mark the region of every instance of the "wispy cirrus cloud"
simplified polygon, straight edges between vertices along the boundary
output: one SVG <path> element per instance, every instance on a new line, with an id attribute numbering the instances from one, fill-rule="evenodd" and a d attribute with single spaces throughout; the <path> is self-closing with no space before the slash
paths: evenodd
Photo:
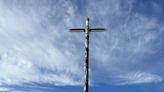
<path id="1" fill-rule="evenodd" d="M 150 83 L 157 83 L 163 81 L 163 80 L 164 79 L 159 76 L 155 74 L 146 73 L 142 72 L 133 72 L 135 73 L 122 74 L 121 76 L 121 73 L 119 77 L 118 75 L 116 79 L 118 80 L 114 80 L 117 86 L 118 85 L 126 85 L 135 84 Z"/>
<path id="2" fill-rule="evenodd" d="M 9 92 L 10 90 L 8 88 L 4 87 L 5 88 L 1 87 L 0 86 L 0 91 L 3 92 Z"/>
<path id="3" fill-rule="evenodd" d="M 0 70 L 1 71 L 0 82 L 3 84 L 20 84 L 24 83 L 33 82 L 51 83 L 55 85 L 79 85 L 80 83 L 81 70 L 79 68 L 78 58 L 73 55 L 76 50 L 73 45 L 69 45 L 67 39 L 69 39 L 63 36 L 68 33 L 67 27 L 65 26 L 70 25 L 66 22 L 70 22 L 68 17 L 73 16 L 73 10 L 71 10 L 71 6 L 69 6 L 68 2 L 62 3 L 65 1 L 58 1 L 53 4 L 59 4 L 58 6 L 51 6 L 49 2 L 44 3 L 44 1 L 39 4 L 33 5 L 33 1 L 26 2 L 12 1 L 14 2 L 1 1 L 0 24 L 0 53 L 1 57 Z M 65 10 L 66 7 L 70 11 Z M 63 48 L 67 48 L 67 50 L 63 50 Z M 60 7 L 60 11 L 56 11 L 59 9 Z M 27 6 L 31 5 L 31 7 Z M 59 8 L 60 3 L 61 5 Z M 54 10 L 54 12 L 51 11 Z"/>
<path id="4" fill-rule="evenodd" d="M 157 54 L 159 50 L 160 47 L 156 47 L 158 46 L 156 45 L 161 43 L 161 41 L 159 41 L 159 35 L 163 33 L 162 25 L 156 17 L 148 17 L 145 15 L 135 11 L 136 6 L 135 5 L 136 1 L 132 0 L 132 1 L 128 3 L 119 1 L 119 0 L 114 1 L 111 0 L 110 2 L 100 1 L 100 7 L 97 7 L 97 4 L 91 1 L 92 3 L 88 7 L 88 11 L 90 16 L 93 16 L 93 19 L 98 20 L 98 24 L 100 25 L 107 26 L 109 31 L 103 34 L 92 34 L 92 40 L 91 38 L 92 45 L 91 52 L 94 53 L 91 57 L 93 59 L 91 62 L 92 66 L 96 69 L 92 71 L 93 75 L 94 76 L 98 76 L 98 78 L 93 77 L 96 81 L 94 82 L 111 84 L 111 82 L 117 78 L 119 79 L 116 80 L 121 80 L 116 76 L 125 76 L 121 74 L 128 74 L 132 72 L 134 73 L 130 74 L 135 76 L 137 72 L 135 71 L 143 71 L 141 72 L 145 73 L 140 75 L 147 76 L 145 80 L 140 77 L 136 78 L 132 77 L 129 77 L 132 79 L 127 80 L 125 84 L 137 84 L 147 83 L 149 80 L 149 83 L 157 82 L 161 82 L 163 78 L 161 74 L 158 73 L 161 71 L 156 70 L 155 66 L 157 62 L 156 62 L 152 60 L 146 60 L 149 58 L 153 55 Z M 153 79 L 148 80 L 146 80 L 150 78 L 146 75 L 152 75 L 151 78 Z M 102 72 L 99 74 L 96 72 L 97 71 Z M 101 11 L 103 10 L 107 11 L 105 12 Z M 97 26 L 97 23 L 93 24 Z M 151 66 L 151 68 L 145 68 L 148 67 Z M 148 65 L 148 62 L 152 62 L 150 63 Z M 157 63 L 161 63 L 163 62 L 159 62 Z M 156 78 L 153 77 L 156 76 Z M 99 78 L 101 77 L 102 79 Z M 105 80 L 110 80 L 108 81 Z"/>
<path id="5" fill-rule="evenodd" d="M 135 84 L 159 82 L 163 81 L 163 76 L 160 71 L 156 67 L 164 63 L 160 62 L 156 62 L 154 65 L 154 60 L 146 60 L 157 53 L 162 47 L 160 37 L 163 32 L 162 25 L 156 17 L 149 17 L 134 10 L 135 6 L 135 0 L 122 2 L 121 0 L 112 0 L 108 1 L 104 0 L 100 1 L 96 1 L 92 0 L 79 3 L 72 1 L 66 1 L 62 0 L 58 1 L 30 1 L 18 1 L 16 0 L 11 2 L 5 1 L 0 1 L 0 62 L 0 83 L 4 85 L 19 85 L 25 83 L 46 83 L 54 85 L 82 85 L 83 69 L 83 35 L 78 33 L 69 33 L 68 29 L 72 27 L 81 27 L 84 19 L 87 15 L 91 17 L 91 27 L 105 26 L 109 31 L 102 33 L 92 33 L 91 36 L 90 62 L 91 70 L 91 81 L 96 84 L 102 83 L 111 84 Z M 86 9 L 81 9 L 80 5 Z M 159 43 L 161 47 L 157 47 Z"/>

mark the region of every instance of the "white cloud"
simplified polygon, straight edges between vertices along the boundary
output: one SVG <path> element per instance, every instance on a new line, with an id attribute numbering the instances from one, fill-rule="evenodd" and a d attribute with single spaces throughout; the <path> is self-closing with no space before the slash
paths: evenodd
<path id="1" fill-rule="evenodd" d="M 58 6 L 48 6 L 42 2 L 41 5 L 37 4 L 30 7 L 27 5 L 32 3 L 30 2 L 23 2 L 19 6 L 17 1 L 13 2 L 6 2 L 1 1 L 0 12 L 0 55 L 1 57 L 0 62 L 0 83 L 5 84 L 20 84 L 24 83 L 35 82 L 50 83 L 56 85 L 79 85 L 81 82 L 81 77 L 82 71 L 79 67 L 78 57 L 77 59 L 73 54 L 77 51 L 72 46 L 74 45 L 69 45 L 67 39 L 71 39 L 67 36 L 66 38 L 65 36 L 68 31 L 66 28 L 67 25 L 70 25 L 66 22 L 70 22 L 69 16 L 73 16 L 73 12 L 72 7 L 68 2 L 63 3 L 63 1 L 56 3 L 64 5 Z M 60 11 L 56 12 L 59 7 Z M 66 7 L 70 11 L 65 10 Z M 61 17 L 61 20 L 56 18 Z M 37 6 L 41 8 L 39 10 Z M 54 18 L 54 21 L 50 20 Z M 53 25 L 57 23 L 59 25 Z"/>
<path id="2" fill-rule="evenodd" d="M 95 2 L 91 0 L 83 7 L 87 7 L 86 14 L 81 14 L 81 12 L 76 10 L 77 6 L 72 2 L 61 0 L 60 1 L 48 2 L 41 1 L 39 4 L 33 1 L 24 2 L 20 2 L 16 1 L 10 2 L 1 1 L 0 4 L 0 83 L 5 84 L 18 84 L 34 82 L 45 83 L 49 83 L 55 85 L 78 85 L 82 84 L 83 70 L 83 35 L 78 33 L 69 33 L 68 28 L 81 26 L 85 17 L 84 15 L 90 16 L 92 25 L 97 27 L 97 25 L 107 27 L 108 31 L 100 34 L 94 33 L 91 34 L 91 50 L 90 57 L 91 73 L 91 81 L 97 83 L 110 83 L 111 79 L 120 78 L 117 80 L 121 81 L 122 79 L 122 84 L 131 84 L 142 83 L 159 82 L 163 80 L 161 75 L 154 75 L 151 70 L 144 70 L 138 73 L 133 73 L 133 72 L 142 69 L 138 69 L 138 66 L 142 65 L 144 61 L 142 59 L 156 52 L 153 47 L 153 43 L 158 37 L 160 26 L 155 18 L 149 18 L 136 12 L 135 14 L 133 11 L 133 0 L 126 4 L 120 0 L 103 1 Z M 100 5 L 96 6 L 98 2 Z M 93 78 L 92 76 L 97 76 Z"/>
<path id="3" fill-rule="evenodd" d="M 5 87 L 0 87 L 0 91 L 3 92 L 9 92 L 11 90 Z"/>
<path id="4" fill-rule="evenodd" d="M 135 72 L 137 73 L 133 73 L 123 74 L 119 76 L 117 81 L 119 82 L 116 84 L 123 85 L 135 84 L 150 83 L 157 83 L 162 81 L 164 79 L 159 76 L 154 74 L 153 74 L 141 72 Z"/>
<path id="5" fill-rule="evenodd" d="M 92 12 L 88 14 L 92 15 L 93 20 L 97 20 L 100 19 L 98 24 L 101 25 L 108 27 L 108 31 L 104 33 L 96 34 L 92 33 L 91 44 L 92 48 L 91 49 L 91 58 L 93 59 L 93 63 L 91 60 L 91 63 L 94 69 L 93 70 L 93 76 L 92 78 L 97 81 L 94 82 L 99 83 L 107 83 L 111 84 L 111 83 L 115 77 L 119 76 L 123 73 L 128 73 L 137 71 L 141 71 L 145 73 L 150 72 L 150 76 L 154 71 L 159 73 L 152 65 L 151 69 L 144 69 L 146 68 L 148 64 L 143 64 L 146 62 L 153 62 L 152 60 L 148 61 L 147 58 L 151 58 L 150 56 L 154 55 L 157 51 L 154 43 L 158 41 L 159 37 L 158 35 L 161 34 L 160 29 L 162 26 L 157 18 L 153 17 L 151 18 L 137 12 L 133 12 L 133 8 L 135 7 L 133 3 L 133 1 L 129 3 L 125 4 L 126 2 L 117 1 L 113 2 L 105 2 L 104 0 L 103 5 L 99 6 L 101 7 L 96 7 L 97 5 L 98 4 L 91 1 L 93 6 L 88 6 L 88 11 Z M 138 76 L 136 80 L 133 77 L 130 84 L 135 84 L 136 82 L 140 83 L 155 82 L 153 81 L 159 82 L 162 81 L 163 75 L 154 76 L 148 77 L 144 73 L 144 79 Z M 119 5 L 120 8 L 117 8 L 117 13 L 110 12 L 115 9 L 115 7 L 107 7 L 105 6 Z M 101 72 L 100 74 L 97 74 L 96 71 Z M 101 12 L 103 12 L 103 15 L 101 15 Z M 95 26 L 98 23 L 94 23 Z M 97 75 L 97 78 L 93 77 Z M 104 8 L 108 8 L 109 9 L 104 9 Z M 101 10 L 105 10 L 106 11 L 101 11 Z M 94 13 L 96 14 L 91 14 Z M 105 81 L 108 80 L 110 81 Z M 159 77 L 159 81 L 158 80 Z"/>

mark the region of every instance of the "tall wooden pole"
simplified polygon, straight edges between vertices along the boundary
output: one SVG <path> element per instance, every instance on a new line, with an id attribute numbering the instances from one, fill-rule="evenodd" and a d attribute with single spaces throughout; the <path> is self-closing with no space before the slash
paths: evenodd
<path id="1" fill-rule="evenodd" d="M 87 18 L 86 22 L 85 35 L 85 55 L 84 59 L 85 57 L 84 62 L 84 92 L 88 92 L 88 87 L 89 73 L 89 18 Z"/>
<path id="2" fill-rule="evenodd" d="M 89 23 L 89 18 L 87 17 L 86 21 L 86 25 L 85 29 L 83 28 L 70 29 L 71 32 L 85 32 L 85 48 L 84 63 L 84 92 L 88 92 L 89 90 L 89 36 L 90 32 L 102 32 L 106 30 L 107 29 L 101 28 L 90 28 Z"/>

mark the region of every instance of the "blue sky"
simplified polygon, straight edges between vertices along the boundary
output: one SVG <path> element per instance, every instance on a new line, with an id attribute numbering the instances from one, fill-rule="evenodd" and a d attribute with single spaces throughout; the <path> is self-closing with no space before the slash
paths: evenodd
<path id="1" fill-rule="evenodd" d="M 90 82 L 90 92 L 164 92 L 164 61 L 164 40 L 164 18 L 163 20 L 164 12 L 164 1 L 160 0 L 0 0 L 0 92 L 83 92 L 83 68 L 84 46 L 84 33 L 72 33 L 67 30 L 70 28 L 81 27 L 85 27 L 85 20 L 88 15 L 90 17 L 91 27 L 104 27 L 108 29 L 108 31 L 101 33 L 90 33 Z"/>

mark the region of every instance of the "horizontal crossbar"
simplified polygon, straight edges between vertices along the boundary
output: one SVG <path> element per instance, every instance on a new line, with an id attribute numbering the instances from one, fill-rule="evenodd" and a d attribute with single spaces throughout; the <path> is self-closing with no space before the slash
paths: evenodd
<path id="1" fill-rule="evenodd" d="M 92 28 L 91 27 L 90 32 L 103 32 L 107 30 L 104 28 Z"/>
<path id="2" fill-rule="evenodd" d="M 103 32 L 107 30 L 104 28 L 93 28 L 89 29 L 90 31 L 88 32 Z M 85 32 L 85 29 L 79 28 L 75 29 L 69 29 L 70 32 Z"/>
<path id="3" fill-rule="evenodd" d="M 79 29 L 69 29 L 70 32 L 85 32 L 85 29 L 77 28 Z"/>

